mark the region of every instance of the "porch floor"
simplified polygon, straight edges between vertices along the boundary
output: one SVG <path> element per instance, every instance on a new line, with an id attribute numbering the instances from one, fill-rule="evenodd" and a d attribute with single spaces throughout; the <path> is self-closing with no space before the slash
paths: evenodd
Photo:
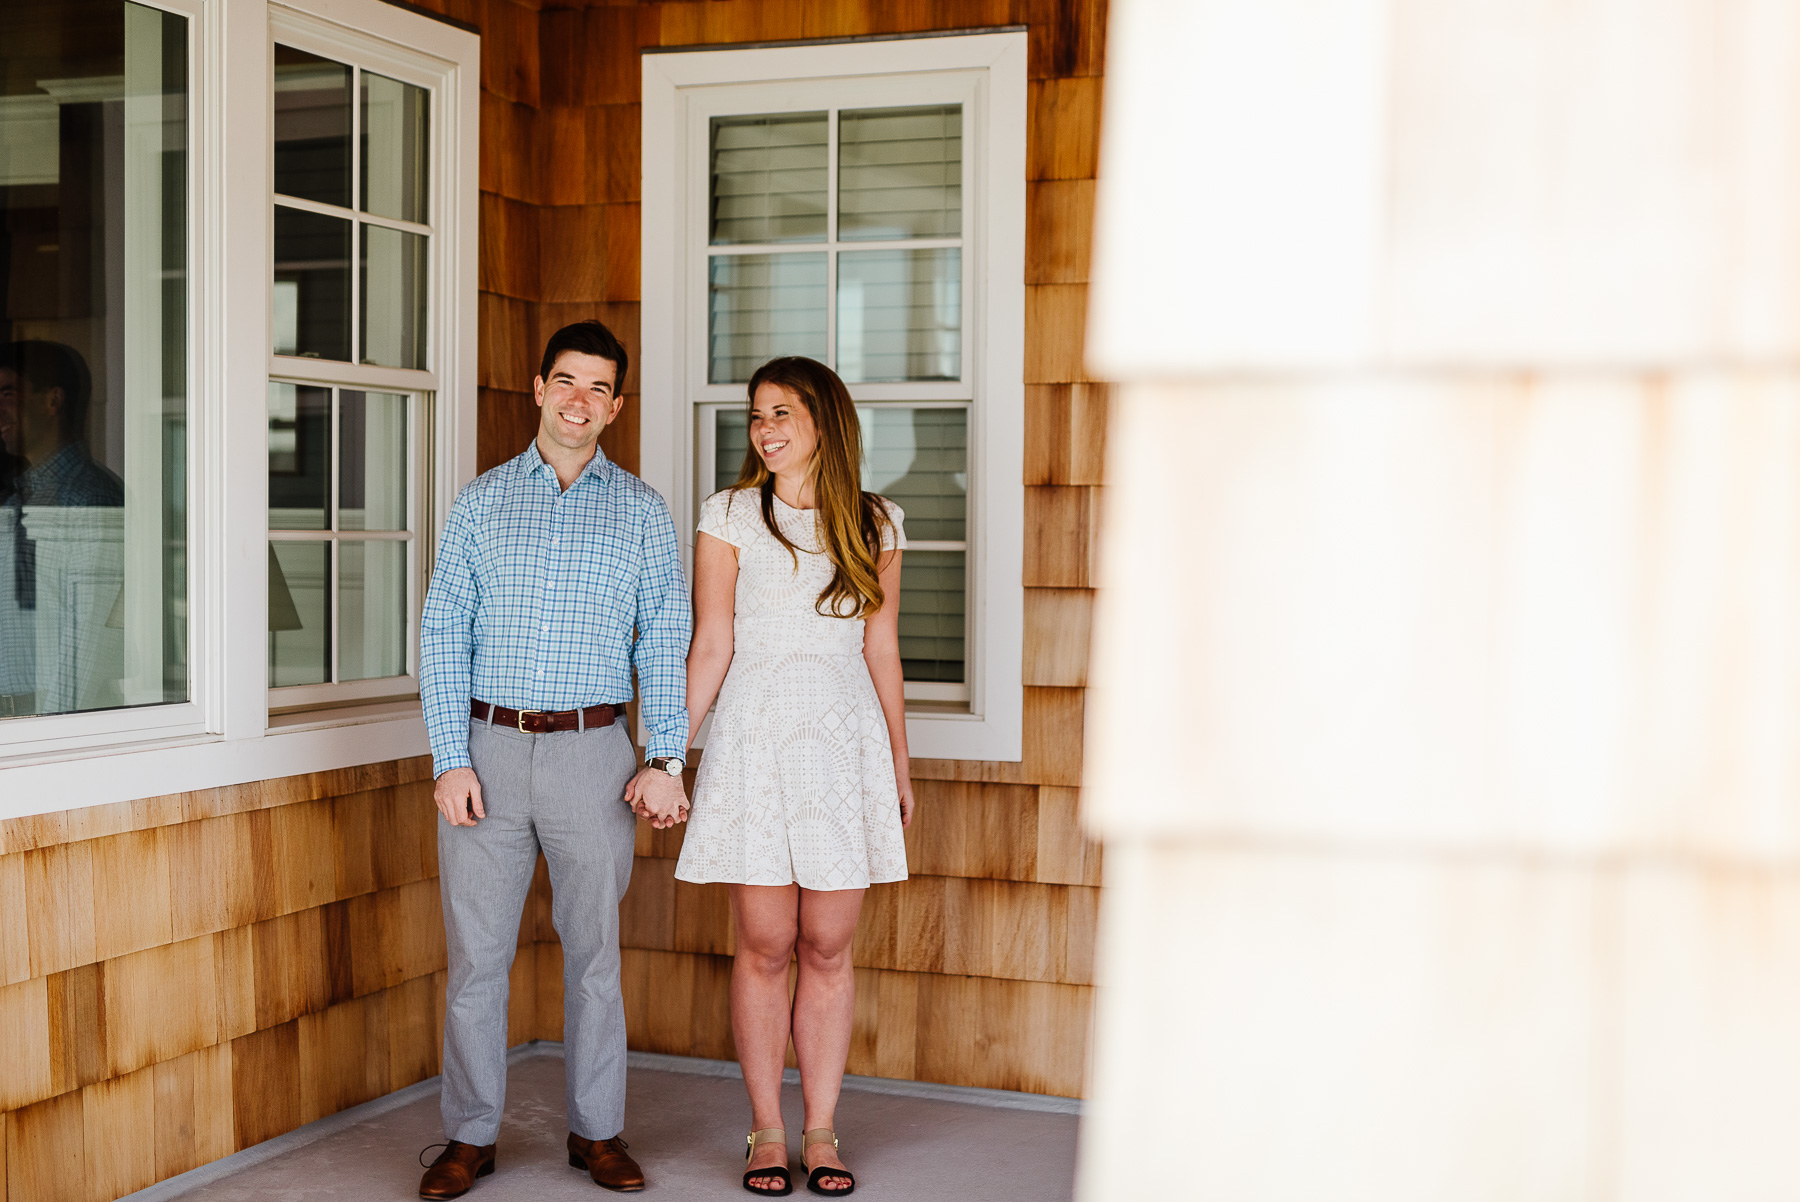
<path id="1" fill-rule="evenodd" d="M 938 1089 L 934 1097 L 888 1092 L 908 1085 L 850 1078 L 839 1107 L 838 1129 L 845 1161 L 858 1175 L 857 1197 L 891 1200 L 959 1198 L 1039 1202 L 1072 1197 L 1077 1116 L 1026 1107 L 1059 1103 L 990 1091 Z M 310 1202 L 416 1198 L 419 1150 L 442 1138 L 436 1080 L 415 1086 L 385 1106 L 377 1101 L 299 1132 L 265 1146 L 261 1160 L 219 1175 L 259 1150 L 161 1184 L 134 1197 L 205 1202 Z M 644 1196 L 686 1200 L 742 1199 L 743 1142 L 749 1114 L 740 1080 L 720 1064 L 635 1055 L 630 1071 L 626 1136 L 649 1181 Z M 563 1062 L 559 1045 L 529 1045 L 510 1056 L 507 1108 L 498 1143 L 497 1170 L 467 1195 L 474 1202 L 612 1197 L 566 1163 Z M 797 1171 L 801 1105 L 799 1086 L 784 1087 L 784 1109 L 795 1159 L 797 1197 L 810 1197 Z"/>

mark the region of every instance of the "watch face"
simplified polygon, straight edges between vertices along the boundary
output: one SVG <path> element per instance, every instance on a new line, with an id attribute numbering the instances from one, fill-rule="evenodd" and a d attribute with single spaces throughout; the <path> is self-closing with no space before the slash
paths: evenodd
<path id="1" fill-rule="evenodd" d="M 672 776 L 680 776 L 684 768 L 684 761 L 677 758 L 666 758 L 663 762 L 663 770 Z"/>

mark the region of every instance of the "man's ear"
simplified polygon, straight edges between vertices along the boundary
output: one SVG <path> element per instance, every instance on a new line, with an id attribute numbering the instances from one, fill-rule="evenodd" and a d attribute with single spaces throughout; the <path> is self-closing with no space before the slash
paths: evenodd
<path id="1" fill-rule="evenodd" d="M 541 408 L 544 402 L 544 396 L 545 382 L 543 377 L 540 375 L 534 378 L 533 392 L 535 404 Z"/>
<path id="2" fill-rule="evenodd" d="M 66 399 L 66 395 L 62 386 L 54 386 L 43 392 L 43 406 L 49 414 L 59 415 Z"/>
<path id="3" fill-rule="evenodd" d="M 611 398 L 605 425 L 610 425 L 621 413 L 624 400 L 624 395 L 620 393 L 614 393 Z"/>

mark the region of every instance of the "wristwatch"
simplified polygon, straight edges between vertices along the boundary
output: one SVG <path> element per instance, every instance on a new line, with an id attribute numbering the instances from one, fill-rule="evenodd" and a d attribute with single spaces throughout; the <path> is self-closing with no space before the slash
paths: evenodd
<path id="1" fill-rule="evenodd" d="M 647 766 L 662 771 L 675 778 L 680 778 L 686 765 L 680 757 L 655 757 L 647 761 Z"/>

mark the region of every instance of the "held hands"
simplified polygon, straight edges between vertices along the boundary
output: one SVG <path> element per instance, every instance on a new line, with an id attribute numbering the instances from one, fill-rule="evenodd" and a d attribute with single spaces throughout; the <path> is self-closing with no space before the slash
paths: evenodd
<path id="1" fill-rule="evenodd" d="M 653 828 L 664 829 L 686 820 L 688 816 L 688 801 L 682 781 L 660 770 L 645 766 L 625 788 L 624 799 L 638 817 L 648 820 Z"/>
<path id="2" fill-rule="evenodd" d="M 472 768 L 464 767 L 447 771 L 437 778 L 434 787 L 434 802 L 445 819 L 455 826 L 475 826 L 478 819 L 485 818 L 485 811 L 480 784 Z"/>

